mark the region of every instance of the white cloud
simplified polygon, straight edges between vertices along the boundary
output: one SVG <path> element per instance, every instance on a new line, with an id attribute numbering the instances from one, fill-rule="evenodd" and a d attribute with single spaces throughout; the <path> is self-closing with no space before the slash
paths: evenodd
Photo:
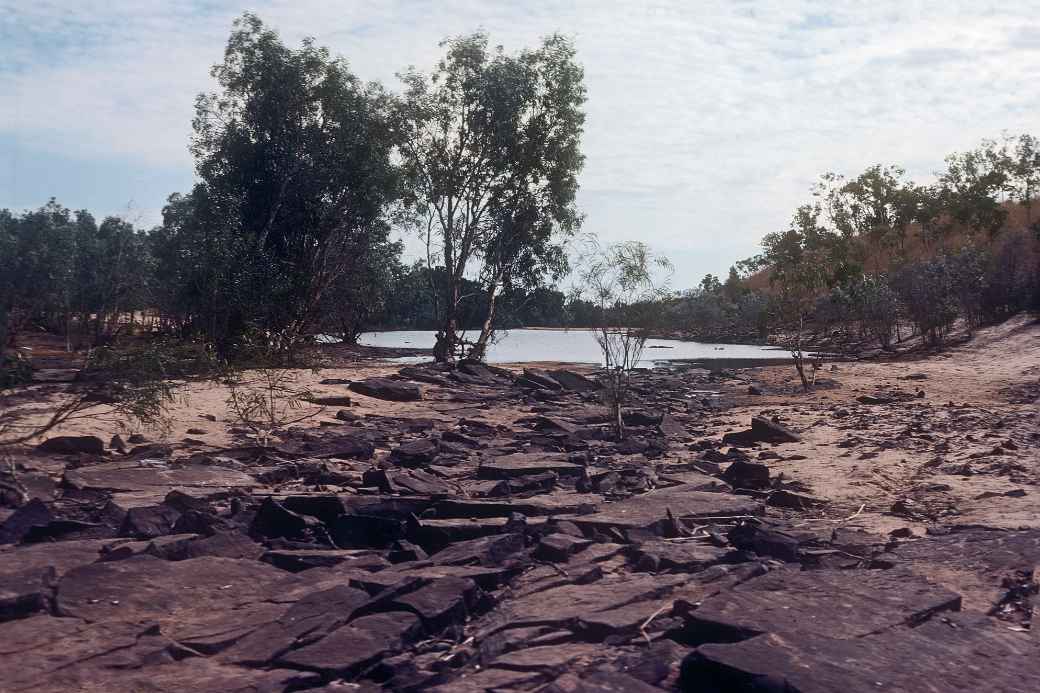
<path id="1" fill-rule="evenodd" d="M 360 76 L 394 85 L 394 73 L 409 65 L 428 66 L 437 58 L 440 38 L 483 28 L 508 49 L 520 48 L 555 30 L 575 36 L 586 71 L 589 97 L 582 198 L 589 229 L 611 240 L 639 237 L 676 256 L 679 284 L 692 285 L 703 272 L 724 272 L 728 263 L 754 252 L 760 235 L 784 225 L 816 176 L 827 169 L 853 173 L 875 162 L 901 163 L 916 177 L 927 177 L 945 154 L 1007 129 L 1037 132 L 1040 3 L 1013 3 L 986 7 L 975 1 L 946 3 L 769 1 L 761 2 L 479 2 L 475 0 L 326 3 L 315 0 L 266 0 L 250 7 L 292 43 L 309 34 L 346 57 Z M 106 3 L 0 1 L 0 135 L 17 138 L 23 151 L 55 152 L 71 157 L 116 159 L 159 169 L 191 170 L 187 144 L 194 94 L 211 87 L 207 69 L 220 58 L 232 19 L 245 9 L 231 4 L 117 0 Z M 122 198 L 133 196 L 132 181 L 113 181 Z M 61 172 L 54 173 L 55 194 L 61 197 Z M 153 200 L 154 219 L 163 200 Z"/>

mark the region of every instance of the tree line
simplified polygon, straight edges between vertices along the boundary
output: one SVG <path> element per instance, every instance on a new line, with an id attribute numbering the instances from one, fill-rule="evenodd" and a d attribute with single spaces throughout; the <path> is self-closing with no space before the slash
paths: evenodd
<path id="1" fill-rule="evenodd" d="M 599 327 L 611 307 L 578 292 L 569 295 L 551 287 L 569 273 L 568 244 L 581 229 L 582 216 L 576 204 L 586 95 L 582 70 L 570 40 L 550 35 L 534 48 L 509 54 L 479 33 L 444 41 L 442 58 L 430 71 L 404 70 L 398 92 L 356 78 L 345 61 L 309 40 L 290 48 L 256 17 L 247 13 L 235 23 L 222 60 L 211 70 L 219 89 L 197 97 L 190 144 L 198 180 L 190 191 L 170 195 L 158 226 L 144 230 L 114 216 L 98 222 L 86 211 L 71 211 L 55 201 L 23 214 L 0 210 L 0 344 L 8 345 L 31 324 L 65 336 L 71 350 L 142 328 L 211 346 L 224 359 L 259 351 L 287 354 L 317 333 L 353 340 L 368 328 L 438 329 L 441 356 L 481 358 L 495 328 L 529 325 Z M 959 319 L 971 329 L 1036 303 L 1038 287 L 1036 191 L 1040 188 L 1040 143 L 1031 135 L 1006 136 L 950 156 L 932 184 L 916 184 L 898 166 L 873 166 L 855 177 L 823 174 L 785 229 L 764 236 L 761 254 L 735 264 L 724 281 L 710 274 L 693 290 L 652 298 L 662 326 L 711 341 L 760 341 L 778 331 L 822 330 L 887 348 L 910 332 L 939 345 Z M 425 258 L 405 264 L 395 228 L 421 239 Z"/>
<path id="2" fill-rule="evenodd" d="M 942 344 L 956 324 L 963 324 L 969 333 L 980 325 L 1000 321 L 1022 309 L 1040 305 L 1040 215 L 1034 207 L 1040 184 L 1040 141 L 1030 134 L 1008 135 L 983 141 L 977 148 L 949 155 L 932 183 L 917 184 L 898 166 L 874 165 L 851 179 L 832 173 L 823 174 L 811 190 L 811 200 L 797 208 L 787 229 L 763 237 L 763 252 L 732 267 L 725 282 L 709 274 L 699 286 L 678 297 L 668 309 L 670 323 L 710 340 L 764 339 L 771 333 L 785 333 L 796 347 L 811 332 L 816 340 L 890 348 L 899 340 L 918 335 L 933 347 Z"/>
<path id="3" fill-rule="evenodd" d="M 145 231 L 113 217 L 97 225 L 87 212 L 72 212 L 53 201 L 35 212 L 0 214 L 0 330 L 4 345 L 31 322 L 68 336 L 69 343 L 104 340 L 147 314 L 150 329 L 209 344 L 224 358 L 256 350 L 289 354 L 313 334 L 330 333 L 351 339 L 372 324 L 434 325 L 443 332 L 448 353 L 481 357 L 501 310 L 508 321 L 522 307 L 556 300 L 541 287 L 568 272 L 566 243 L 582 221 L 575 202 L 585 101 L 584 74 L 569 39 L 550 35 L 534 48 L 509 55 L 480 32 L 444 41 L 444 57 L 428 72 L 407 68 L 397 93 L 355 77 L 345 60 L 306 39 L 299 48 L 289 47 L 255 16 L 247 13 L 235 22 L 223 59 L 211 71 L 219 89 L 197 97 L 190 144 L 198 181 L 190 191 L 170 195 L 159 226 Z M 426 259 L 419 268 L 401 265 L 402 245 L 390 238 L 394 228 L 418 233 L 425 243 Z M 477 340 L 463 345 L 460 331 L 479 319 Z"/>

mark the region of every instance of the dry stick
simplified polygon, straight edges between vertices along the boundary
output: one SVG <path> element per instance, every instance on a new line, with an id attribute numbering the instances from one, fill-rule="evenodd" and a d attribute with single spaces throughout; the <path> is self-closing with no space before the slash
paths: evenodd
<path id="1" fill-rule="evenodd" d="M 670 603 L 666 603 L 647 618 L 640 627 L 639 630 L 641 634 L 647 642 L 648 646 L 652 645 L 652 642 L 645 630 L 654 619 L 672 606 Z"/>
<path id="2" fill-rule="evenodd" d="M 865 508 L 865 504 L 864 502 L 855 513 L 843 519 L 835 521 L 841 523 L 847 522 L 858 517 L 862 513 Z"/>

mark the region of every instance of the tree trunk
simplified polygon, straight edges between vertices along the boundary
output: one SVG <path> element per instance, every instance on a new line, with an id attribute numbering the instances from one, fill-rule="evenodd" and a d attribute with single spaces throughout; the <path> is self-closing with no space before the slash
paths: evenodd
<path id="1" fill-rule="evenodd" d="M 458 344 L 458 320 L 459 286 L 460 282 L 453 274 L 449 279 L 449 285 L 446 292 L 445 319 L 443 339 L 443 349 L 435 350 L 435 359 L 444 362 L 454 362 L 457 354 Z"/>
<path id="2" fill-rule="evenodd" d="M 487 345 L 493 333 L 493 322 L 495 314 L 496 300 L 500 285 L 499 281 L 496 279 L 489 288 L 488 312 L 477 341 L 469 354 L 470 358 L 481 361 L 485 360 Z"/>

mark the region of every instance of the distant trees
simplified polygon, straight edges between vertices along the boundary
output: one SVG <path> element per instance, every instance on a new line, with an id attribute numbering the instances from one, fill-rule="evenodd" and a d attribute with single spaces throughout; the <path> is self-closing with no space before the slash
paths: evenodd
<path id="1" fill-rule="evenodd" d="M 768 337 L 770 297 L 764 292 L 750 289 L 745 286 L 746 277 L 734 266 L 730 270 L 725 283 L 710 274 L 704 277 L 699 286 L 685 292 L 669 302 L 669 322 L 695 339 L 706 341 L 763 341 Z"/>
<path id="2" fill-rule="evenodd" d="M 581 217 L 576 207 L 577 175 L 584 161 L 579 148 L 584 120 L 585 91 L 582 68 L 576 63 L 574 46 L 564 37 L 550 36 L 537 48 L 511 56 L 488 48 L 488 36 L 480 33 L 445 41 L 446 54 L 429 76 L 413 70 L 401 75 L 406 87 L 399 108 L 399 121 L 404 132 L 400 150 L 414 208 L 429 249 L 428 265 L 442 264 L 448 270 L 438 306 L 448 353 L 456 353 L 459 347 L 460 309 L 466 272 L 475 267 L 487 301 L 486 320 L 468 355 L 481 359 L 494 327 L 495 304 L 501 291 L 517 286 L 533 288 L 545 277 L 561 277 L 567 266 L 562 244 L 577 230 Z"/>
<path id="3" fill-rule="evenodd" d="M 90 214 L 84 211 L 73 212 L 52 200 L 41 208 L 19 215 L 0 209 L 0 346 L 10 346 L 19 332 L 34 324 L 66 337 L 69 346 L 82 339 L 97 343 L 120 329 L 123 320 L 133 321 L 135 312 L 148 305 L 148 289 L 152 275 L 146 235 L 124 220 L 107 217 L 99 226 Z"/>
<path id="4" fill-rule="evenodd" d="M 853 179 L 826 173 L 812 192 L 815 200 L 798 208 L 789 230 L 764 237 L 762 254 L 750 261 L 755 267 L 768 268 L 774 312 L 789 331 L 807 323 L 838 325 L 889 349 L 903 319 L 930 344 L 940 345 L 959 318 L 970 331 L 985 322 L 1000 319 L 1026 306 L 1040 285 L 1040 268 L 1035 256 L 1040 235 L 1008 228 L 1010 209 L 1005 196 L 1025 209 L 1025 227 L 1032 226 L 1031 206 L 1040 182 L 1040 155 L 1035 137 L 1006 135 L 1000 140 L 984 140 L 979 147 L 947 156 L 945 168 L 930 185 L 916 186 L 899 167 L 875 165 Z M 912 252 L 910 246 L 915 241 L 920 250 Z"/>

